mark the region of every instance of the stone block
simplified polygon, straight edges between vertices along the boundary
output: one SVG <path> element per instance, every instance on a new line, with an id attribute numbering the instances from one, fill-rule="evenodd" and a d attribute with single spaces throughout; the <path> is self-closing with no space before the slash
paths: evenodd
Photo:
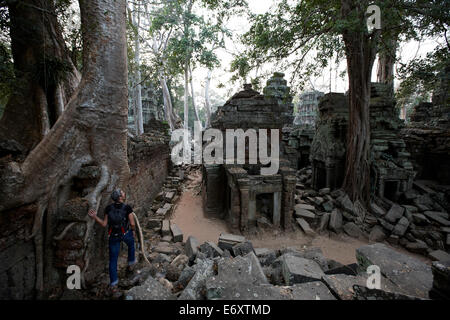
<path id="1" fill-rule="evenodd" d="M 232 248 L 233 255 L 236 257 L 237 256 L 242 256 L 246 255 L 251 252 L 254 252 L 254 249 L 252 243 L 249 241 L 244 241 L 246 242 L 235 244 Z"/>
<path id="2" fill-rule="evenodd" d="M 231 234 L 222 234 L 219 236 L 218 245 L 220 249 L 224 250 L 226 249 L 231 251 L 233 246 L 236 244 L 240 243 L 245 242 L 245 237 L 237 235 Z"/>
<path id="3" fill-rule="evenodd" d="M 190 259 L 196 256 L 198 250 L 199 244 L 198 240 L 194 237 L 193 236 L 189 236 L 186 242 L 185 247 L 185 252 L 186 254 Z"/>
<path id="4" fill-rule="evenodd" d="M 342 227 L 343 220 L 341 211 L 338 209 L 334 209 L 331 213 L 330 217 L 329 226 L 330 230 L 334 231 L 335 232 L 341 232 L 339 231 L 343 228 Z"/>
<path id="5" fill-rule="evenodd" d="M 361 247 L 356 250 L 356 255 L 358 263 L 362 270 L 367 270 L 368 265 L 376 265 L 380 268 L 381 274 L 398 287 L 401 293 L 422 298 L 428 298 L 428 293 L 432 286 L 432 275 L 430 266 L 419 260 L 390 248 L 385 245 L 377 242 L 376 244 L 368 245 Z"/>
<path id="6" fill-rule="evenodd" d="M 176 298 L 171 292 L 158 281 L 151 276 L 149 276 L 145 282 L 141 286 L 136 286 L 127 291 L 125 295 L 125 300 L 175 300 Z"/>
<path id="7" fill-rule="evenodd" d="M 344 224 L 343 228 L 346 234 L 347 234 L 352 237 L 357 238 L 358 238 L 362 235 L 362 231 L 361 230 L 356 224 L 352 222 L 347 222 L 349 223 Z"/>
<path id="8" fill-rule="evenodd" d="M 170 223 L 170 221 L 166 219 L 162 222 L 161 232 L 162 236 L 171 236 Z"/>
<path id="9" fill-rule="evenodd" d="M 392 232 L 393 232 L 393 234 L 397 235 L 400 237 L 401 237 L 405 234 L 408 227 L 410 223 L 406 217 L 402 217 L 395 226 Z"/>
<path id="10" fill-rule="evenodd" d="M 178 226 L 172 223 L 171 222 L 170 227 L 173 237 L 173 241 L 176 242 L 183 242 L 183 235 L 182 231 L 178 228 Z"/>
<path id="11" fill-rule="evenodd" d="M 224 254 L 223 250 L 219 248 L 216 244 L 210 241 L 208 241 L 204 243 L 199 247 L 200 251 L 206 255 L 206 257 L 211 258 L 222 256 L 224 255 Z"/>
<path id="12" fill-rule="evenodd" d="M 179 297 L 178 300 L 200 300 L 204 299 L 205 284 L 208 277 L 214 276 L 214 262 L 208 259 L 206 260 L 199 260 L 195 267 L 195 274 L 191 279 L 188 284 Z"/>
<path id="13" fill-rule="evenodd" d="M 297 218 L 296 220 L 299 225 L 306 235 L 311 236 L 315 235 L 315 233 L 311 228 L 307 222 L 303 219 L 301 218 Z"/>
<path id="14" fill-rule="evenodd" d="M 295 215 L 297 218 L 301 218 L 306 220 L 310 222 L 314 221 L 316 219 L 316 215 L 310 211 L 303 209 L 296 209 L 295 211 Z"/>
<path id="15" fill-rule="evenodd" d="M 393 204 L 389 211 L 387 213 L 384 217 L 384 219 L 391 223 L 395 223 L 396 222 L 403 216 L 405 209 L 402 207 L 396 204 Z"/>
<path id="16" fill-rule="evenodd" d="M 450 261 L 450 254 L 442 250 L 436 250 L 429 253 L 429 257 L 434 261 Z"/>
<path id="17" fill-rule="evenodd" d="M 294 256 L 289 254 L 285 254 L 281 257 L 282 267 L 282 271 L 283 275 L 286 285 L 292 285 L 296 283 L 301 283 L 315 281 L 320 281 L 324 273 L 320 267 L 315 261 L 299 257 Z"/>

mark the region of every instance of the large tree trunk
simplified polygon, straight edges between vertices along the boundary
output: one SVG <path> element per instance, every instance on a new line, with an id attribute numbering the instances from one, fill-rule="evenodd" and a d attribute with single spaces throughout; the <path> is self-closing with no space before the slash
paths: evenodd
<path id="1" fill-rule="evenodd" d="M 347 60 L 347 67 L 349 82 L 349 118 L 347 138 L 346 161 L 346 167 L 343 187 L 353 201 L 359 201 L 365 204 L 369 201 L 370 193 L 370 165 L 369 161 L 370 141 L 370 115 L 369 108 L 371 75 L 376 51 L 373 41 L 364 29 L 360 30 L 348 29 L 343 32 L 343 37 Z M 360 20 L 360 25 L 365 26 L 364 14 L 367 3 L 365 2 L 350 0 L 342 0 L 341 13 L 343 17 L 350 17 L 355 11 Z"/>
<path id="2" fill-rule="evenodd" d="M 140 21 L 140 15 L 139 10 L 140 5 L 134 5 L 135 13 L 134 11 L 135 18 L 133 23 L 136 29 L 135 36 L 135 57 L 134 55 L 136 66 L 136 72 L 135 79 L 136 83 L 135 90 L 135 98 L 134 96 L 135 104 L 135 120 L 136 132 L 138 136 L 144 133 L 143 124 L 143 112 L 142 108 L 141 85 L 140 58 L 140 41 L 139 37 Z"/>
<path id="3" fill-rule="evenodd" d="M 15 71 L 16 76 L 20 83 L 19 87 L 9 100 L 0 123 L 0 139 L 10 146 L 19 144 L 20 148 L 26 154 L 42 140 L 64 110 L 64 106 L 75 91 L 80 79 L 80 75 L 73 64 L 63 39 L 61 29 L 57 20 L 53 1 L 47 0 L 8 1 L 8 7 L 11 25 L 10 27 L 11 45 Z"/>
<path id="4" fill-rule="evenodd" d="M 394 67 L 396 59 L 396 53 L 397 41 L 393 39 L 388 41 L 388 48 L 379 53 L 378 59 L 377 76 L 377 81 L 382 83 L 389 84 L 391 89 L 392 95 L 394 91 Z"/>
<path id="5" fill-rule="evenodd" d="M 211 105 L 209 93 L 210 81 L 211 81 L 212 71 L 210 70 L 208 70 L 205 86 L 205 97 L 206 117 L 206 128 L 210 127 L 211 123 Z"/>
<path id="6" fill-rule="evenodd" d="M 91 208 L 98 209 L 106 204 L 101 199 L 108 199 L 109 192 L 117 186 L 124 186 L 129 174 L 127 159 L 127 52 L 125 31 L 126 11 L 125 1 L 109 0 L 79 0 L 80 6 L 83 37 L 83 76 L 78 88 L 66 106 L 65 110 L 51 130 L 30 154 L 22 164 L 11 162 L 0 167 L 0 212 L 36 202 L 38 207 L 34 220 L 34 225 L 30 239 L 34 238 L 36 249 L 36 290 L 42 293 L 45 287 L 44 274 L 50 276 L 51 264 L 44 259 L 49 259 L 52 248 L 48 244 L 55 236 L 55 227 L 50 225 L 51 218 L 58 214 L 58 208 L 67 198 L 63 191 L 73 183 L 73 179 L 83 166 L 93 166 L 99 168 L 101 174 L 96 178 L 94 187 L 83 198 Z M 92 241 L 93 220 L 86 214 L 84 221 L 86 228 L 82 249 L 82 276 L 89 266 L 89 246 L 95 245 Z M 63 233 L 57 238 L 61 239 L 72 224 L 69 224 Z"/>

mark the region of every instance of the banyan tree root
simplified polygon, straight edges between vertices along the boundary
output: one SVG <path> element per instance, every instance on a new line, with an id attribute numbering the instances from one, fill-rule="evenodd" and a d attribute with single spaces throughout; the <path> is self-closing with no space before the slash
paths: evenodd
<path id="1" fill-rule="evenodd" d="M 135 219 L 139 234 L 139 239 L 141 250 L 141 252 L 143 256 L 145 261 L 150 265 L 152 265 L 151 264 L 147 257 L 145 253 L 143 239 L 143 235 L 141 227 L 138 219 L 136 214 L 133 212 L 134 219 Z"/>

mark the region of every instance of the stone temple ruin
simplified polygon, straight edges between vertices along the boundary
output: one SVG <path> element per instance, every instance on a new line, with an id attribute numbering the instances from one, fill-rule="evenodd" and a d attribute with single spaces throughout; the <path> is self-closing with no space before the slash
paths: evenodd
<path id="1" fill-rule="evenodd" d="M 291 222 L 291 214 L 294 202 L 294 194 L 296 179 L 294 170 L 290 168 L 288 161 L 280 159 L 280 166 L 277 175 L 260 175 L 261 164 L 244 164 L 204 165 L 203 170 L 204 187 L 203 194 L 205 212 L 212 214 L 219 214 L 230 222 L 231 228 L 246 231 L 260 224 L 272 224 L 278 226 L 288 227 Z M 212 120 L 212 127 L 221 130 L 224 135 L 226 129 L 279 129 L 281 143 L 281 131 L 284 125 L 292 122 L 292 99 L 282 73 L 275 73 L 273 77 L 268 80 L 262 96 L 248 84 L 244 86 L 244 90 L 237 93 L 222 106 L 218 110 Z M 246 159 L 248 159 L 248 147 L 246 147 Z"/>
<path id="2" fill-rule="evenodd" d="M 397 200 L 400 194 L 411 189 L 415 174 L 405 142 L 399 133 L 400 129 L 404 126 L 402 121 L 398 118 L 393 97 L 389 93 L 388 86 L 380 83 L 372 83 L 371 88 L 370 110 L 371 142 L 370 157 L 373 180 L 372 191 L 380 197 L 385 197 L 393 201 Z M 319 105 L 319 117 L 317 123 L 317 131 L 311 146 L 310 157 L 313 172 L 312 185 L 314 189 L 328 188 L 333 189 L 339 188 L 342 184 L 344 175 L 346 142 L 349 113 L 348 98 L 344 94 L 336 93 L 329 93 L 324 96 Z"/>

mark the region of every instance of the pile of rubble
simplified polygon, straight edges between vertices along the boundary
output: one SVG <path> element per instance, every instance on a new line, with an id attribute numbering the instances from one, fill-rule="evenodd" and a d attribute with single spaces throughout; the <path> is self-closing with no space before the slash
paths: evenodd
<path id="1" fill-rule="evenodd" d="M 147 272 L 145 281 L 140 277 L 139 284 L 126 291 L 123 298 L 130 300 L 178 300 L 307 300 L 396 299 L 423 299 L 448 297 L 449 291 L 448 284 L 450 273 L 450 262 L 438 262 L 431 267 L 416 259 L 398 252 L 380 243 L 360 247 L 356 252 L 357 264 L 344 265 L 324 257 L 320 249 L 312 248 L 301 250 L 290 248 L 275 250 L 263 248 L 253 248 L 252 243 L 240 235 L 221 234 L 218 243 L 208 242 L 201 244 L 192 236 L 185 242 L 159 244 L 157 248 L 167 247 L 163 254 L 158 248 L 149 256 L 155 268 L 152 272 Z M 379 289 L 368 288 L 369 284 L 367 269 L 368 265 L 377 265 L 381 272 Z"/>
<path id="2" fill-rule="evenodd" d="M 317 232 L 322 232 L 326 230 L 338 233 L 343 231 L 350 236 L 356 238 L 363 237 L 375 242 L 387 241 L 392 244 L 398 244 L 412 252 L 426 255 L 435 261 L 445 257 L 449 258 L 450 243 L 449 190 L 449 186 L 442 186 L 430 181 L 415 181 L 412 189 L 402 194 L 397 204 L 385 198 L 374 197 L 367 212 L 359 203 L 353 203 L 348 196 L 341 190 L 330 191 L 327 187 L 316 191 L 310 188 L 312 170 L 307 168 L 297 171 L 297 178 L 294 216 L 301 229 L 308 235 L 313 235 Z"/>

